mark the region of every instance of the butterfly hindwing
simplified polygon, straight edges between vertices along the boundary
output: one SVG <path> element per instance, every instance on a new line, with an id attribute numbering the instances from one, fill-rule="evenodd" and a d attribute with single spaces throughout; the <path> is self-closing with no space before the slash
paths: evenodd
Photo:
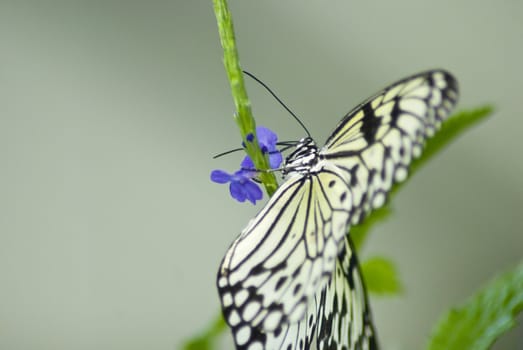
<path id="1" fill-rule="evenodd" d="M 355 252 L 348 236 L 346 236 L 343 248 L 339 255 L 335 270 L 328 284 L 322 291 L 318 300 L 319 307 L 317 317 L 317 349 L 332 349 L 341 350 L 345 349 L 374 350 L 378 348 L 366 293 L 365 287 Z"/>
<path id="2" fill-rule="evenodd" d="M 357 259 L 348 237 L 345 237 L 341 252 L 336 260 L 335 271 L 325 286 L 317 292 L 307 307 L 303 321 L 284 324 L 273 332 L 268 332 L 259 327 L 245 325 L 238 327 L 233 327 L 233 334 L 236 341 L 249 334 L 248 342 L 236 345 L 238 350 L 274 349 L 295 350 L 315 349 L 320 350 L 344 350 L 348 349 L 367 350 L 376 350 L 377 346 L 365 289 Z"/>

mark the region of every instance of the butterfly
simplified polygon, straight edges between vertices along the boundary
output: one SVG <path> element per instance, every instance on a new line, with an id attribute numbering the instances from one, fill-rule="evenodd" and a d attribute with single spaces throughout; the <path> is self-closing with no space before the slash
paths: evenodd
<path id="1" fill-rule="evenodd" d="M 421 155 L 425 141 L 435 134 L 458 101 L 458 83 L 451 74 L 443 70 L 429 70 L 401 80 L 387 87 L 350 111 L 338 124 L 321 149 L 310 136 L 300 140 L 293 152 L 285 159 L 282 172 L 285 180 L 261 211 L 249 223 L 230 247 L 221 263 L 217 278 L 217 284 L 224 316 L 232 331 L 237 350 L 378 349 L 376 335 L 357 258 L 348 234 L 350 227 L 359 223 L 373 210 L 382 207 L 393 184 L 406 180 L 410 162 Z"/>

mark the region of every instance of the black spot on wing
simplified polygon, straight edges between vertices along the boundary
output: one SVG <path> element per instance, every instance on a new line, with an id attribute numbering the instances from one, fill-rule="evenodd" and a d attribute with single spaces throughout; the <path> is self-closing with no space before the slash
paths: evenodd
<path id="1" fill-rule="evenodd" d="M 277 282 L 275 287 L 275 291 L 278 291 L 283 285 L 287 279 L 287 276 L 282 276 Z"/>
<path id="2" fill-rule="evenodd" d="M 295 279 L 297 277 L 301 270 L 301 266 L 302 265 L 298 266 L 295 270 L 292 275 L 292 278 Z"/>
<path id="3" fill-rule="evenodd" d="M 369 103 L 362 105 L 362 111 L 364 114 L 362 121 L 361 133 L 362 132 L 367 144 L 374 144 L 376 137 L 375 139 L 376 132 L 381 124 L 381 118 L 377 118 L 375 114 L 374 110 Z"/>
<path id="4" fill-rule="evenodd" d="M 300 283 L 296 284 L 296 285 L 293 291 L 293 295 L 297 295 L 300 290 L 302 287 L 301 283 Z"/>
<path id="5" fill-rule="evenodd" d="M 357 269 L 358 265 L 356 254 L 352 253 L 349 259 L 350 263 L 349 262 L 348 270 L 346 273 L 346 277 L 348 281 L 348 283 L 351 289 L 354 289 L 355 284 L 354 279 L 354 270 Z"/>
<path id="6" fill-rule="evenodd" d="M 350 185 L 351 187 L 355 187 L 358 183 L 358 179 L 356 175 L 356 173 L 359 167 L 359 164 L 355 164 L 349 171 L 351 175 L 350 180 Z"/>
<path id="7" fill-rule="evenodd" d="M 279 327 L 274 331 L 274 335 L 277 337 L 281 334 L 282 330 L 282 329 L 283 328 Z"/>

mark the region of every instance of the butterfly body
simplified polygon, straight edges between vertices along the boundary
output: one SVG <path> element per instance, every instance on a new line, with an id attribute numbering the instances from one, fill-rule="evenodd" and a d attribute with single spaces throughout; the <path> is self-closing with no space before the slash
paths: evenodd
<path id="1" fill-rule="evenodd" d="M 307 174 L 314 170 L 312 169 L 317 163 L 319 159 L 318 148 L 314 141 L 311 137 L 307 137 L 300 140 L 296 146 L 294 151 L 287 157 L 286 157 L 284 165 L 282 169 L 282 173 L 284 177 L 288 174 L 295 173 L 303 174 Z"/>
<path id="2" fill-rule="evenodd" d="M 266 205 L 247 226 L 233 243 L 222 261 L 217 281 L 225 318 L 232 330 L 237 349 L 259 350 L 360 349 L 376 349 L 377 345 L 363 280 L 360 273 L 356 256 L 347 233 L 352 225 L 360 223 L 371 211 L 383 205 L 393 184 L 406 179 L 410 162 L 420 155 L 425 140 L 434 134 L 457 101 L 457 81 L 448 73 L 440 69 L 418 74 L 395 83 L 353 109 L 339 122 L 323 147 L 319 149 L 309 136 L 301 140 L 294 151 L 287 157 L 282 172 L 286 179 Z"/>

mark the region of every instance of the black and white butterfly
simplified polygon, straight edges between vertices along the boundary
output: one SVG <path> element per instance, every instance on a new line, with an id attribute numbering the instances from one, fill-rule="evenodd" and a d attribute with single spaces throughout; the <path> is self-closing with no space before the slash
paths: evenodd
<path id="1" fill-rule="evenodd" d="M 451 74 L 442 70 L 431 70 L 404 79 L 391 85 L 350 111 L 338 124 L 324 146 L 320 150 L 310 137 L 302 139 L 285 161 L 283 169 L 285 180 L 266 205 L 241 233 L 228 250 L 219 269 L 217 283 L 225 319 L 231 328 L 237 349 L 258 350 L 351 349 L 378 349 L 364 284 L 348 233 L 350 226 L 360 223 L 367 214 L 383 205 L 393 184 L 407 179 L 409 165 L 413 159 L 420 156 L 425 141 L 433 135 L 448 116 L 458 99 L 458 84 Z"/>

